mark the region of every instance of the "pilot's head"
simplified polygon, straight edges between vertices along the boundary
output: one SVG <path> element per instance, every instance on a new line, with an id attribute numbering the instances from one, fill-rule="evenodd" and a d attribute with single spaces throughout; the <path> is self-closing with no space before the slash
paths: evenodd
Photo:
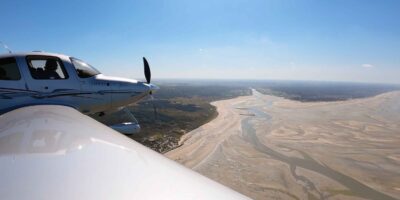
<path id="1" fill-rule="evenodd" d="M 50 59 L 46 61 L 45 67 L 44 67 L 46 71 L 56 71 L 58 67 L 58 64 L 56 60 Z"/>
<path id="2" fill-rule="evenodd" d="M 5 79 L 7 77 L 7 73 L 6 72 L 3 68 L 0 68 L 0 80 L 3 79 Z"/>

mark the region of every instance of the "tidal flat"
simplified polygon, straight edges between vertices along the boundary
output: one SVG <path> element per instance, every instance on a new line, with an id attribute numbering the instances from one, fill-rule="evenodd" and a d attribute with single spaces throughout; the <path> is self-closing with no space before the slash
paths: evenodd
<path id="1" fill-rule="evenodd" d="M 251 96 L 243 96 L 227 100 L 216 101 L 211 104 L 216 107 L 219 114 L 214 120 L 182 136 L 179 147 L 164 155 L 208 177 L 232 188 L 254 199 L 400 199 L 400 92 L 389 92 L 366 98 L 327 102 L 301 102 L 263 94 L 253 89 Z"/>

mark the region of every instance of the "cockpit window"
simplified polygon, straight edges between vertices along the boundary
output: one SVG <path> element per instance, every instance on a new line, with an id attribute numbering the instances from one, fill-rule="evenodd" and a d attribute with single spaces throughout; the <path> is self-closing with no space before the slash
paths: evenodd
<path id="1" fill-rule="evenodd" d="M 100 74 L 100 72 L 96 69 L 90 65 L 86 63 L 81 60 L 75 58 L 71 58 L 71 60 L 75 68 L 77 73 L 80 78 L 86 78 L 94 76 Z"/>
<path id="2" fill-rule="evenodd" d="M 10 58 L 4 58 L 0 59 L 0 80 L 20 80 L 21 78 L 17 63 L 16 64 L 16 59 L 12 57 L 8 57 Z"/>
<path id="3" fill-rule="evenodd" d="M 40 56 L 27 56 L 27 61 L 32 77 L 35 79 L 49 80 L 66 79 L 68 78 L 68 75 L 60 59 L 56 57 Z"/>

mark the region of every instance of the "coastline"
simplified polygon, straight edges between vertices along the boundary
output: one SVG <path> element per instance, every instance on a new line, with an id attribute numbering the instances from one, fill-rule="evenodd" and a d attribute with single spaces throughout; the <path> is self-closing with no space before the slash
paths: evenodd
<path id="1" fill-rule="evenodd" d="M 216 107 L 218 115 L 214 119 L 191 131 L 183 135 L 180 140 L 178 148 L 175 148 L 168 152 L 164 154 L 168 157 L 174 154 L 175 150 L 182 148 L 186 148 L 187 145 L 193 145 L 206 151 L 198 151 L 203 153 L 196 155 L 196 160 L 190 162 L 196 163 L 201 160 L 212 151 L 214 150 L 219 143 L 206 143 L 207 137 L 203 137 L 202 131 L 213 128 L 215 122 L 223 120 L 229 116 L 229 115 L 234 116 L 238 116 L 232 112 L 226 112 L 227 109 L 226 106 L 229 106 L 231 102 L 235 102 L 237 101 L 241 102 L 246 100 L 252 96 L 241 96 L 230 99 L 220 100 L 209 103 Z M 225 124 L 225 127 L 236 127 L 237 131 L 240 132 L 240 124 L 235 124 L 236 120 L 232 120 L 232 122 Z M 226 134 L 221 134 L 217 131 L 218 132 L 210 137 L 216 137 L 216 134 L 222 141 L 224 137 L 230 136 L 230 133 Z M 190 150 L 188 153 L 197 151 L 195 148 L 194 151 Z M 191 164 L 185 165 L 192 168 Z"/>
<path id="2" fill-rule="evenodd" d="M 389 92 L 372 97 L 332 102 L 300 102 L 275 96 L 263 95 L 257 92 L 251 96 L 242 96 L 231 99 L 212 102 L 219 114 L 215 119 L 184 135 L 179 142 L 181 146 L 168 152 L 166 156 L 178 162 L 255 199 L 272 198 L 284 199 L 289 198 L 305 198 L 311 196 L 318 198 L 322 198 L 328 194 L 347 199 L 358 198 L 367 198 L 366 194 L 384 199 L 389 199 L 400 194 L 396 188 L 395 173 L 392 168 L 400 167 L 400 159 L 392 159 L 400 156 L 400 151 L 397 147 L 400 142 L 400 135 L 395 131 L 400 130 L 400 118 L 396 112 L 400 110 L 400 106 L 397 102 L 400 98 L 400 92 Z M 367 162 L 378 162 L 383 171 L 371 170 Z M 383 146 L 387 147 L 385 151 L 374 150 Z M 334 179 L 341 175 L 344 182 Z M 393 160 L 390 162 L 382 160 L 383 158 Z M 327 174 L 328 169 L 334 170 Z M 386 181 L 384 186 L 379 184 Z"/>

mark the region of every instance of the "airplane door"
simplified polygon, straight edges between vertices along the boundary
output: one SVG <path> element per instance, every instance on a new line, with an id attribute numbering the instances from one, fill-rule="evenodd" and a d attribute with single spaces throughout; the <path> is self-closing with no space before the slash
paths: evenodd
<path id="1" fill-rule="evenodd" d="M 18 66 L 16 58 L 12 57 L 7 57 L 3 58 L 0 58 L 0 87 L 2 92 L 6 90 L 14 90 L 18 91 L 21 90 L 25 90 L 25 81 L 22 76 Z"/>
<path id="2" fill-rule="evenodd" d="M 38 92 L 38 96 L 42 101 L 51 102 L 55 102 L 58 104 L 69 104 L 73 101 L 73 97 L 67 94 L 79 91 L 80 87 L 79 83 L 75 76 L 72 76 L 73 71 L 67 67 L 66 68 L 67 63 L 63 62 L 59 57 L 51 56 L 32 55 L 26 57 L 25 62 L 28 70 L 26 78 L 28 89 Z"/>
<path id="3" fill-rule="evenodd" d="M 29 91 L 26 90 L 25 85 L 25 81 L 19 68 L 16 58 L 11 56 L 12 57 L 6 57 L 0 58 L 0 114 L 7 111 L 9 109 L 25 103 L 29 97 Z"/>

